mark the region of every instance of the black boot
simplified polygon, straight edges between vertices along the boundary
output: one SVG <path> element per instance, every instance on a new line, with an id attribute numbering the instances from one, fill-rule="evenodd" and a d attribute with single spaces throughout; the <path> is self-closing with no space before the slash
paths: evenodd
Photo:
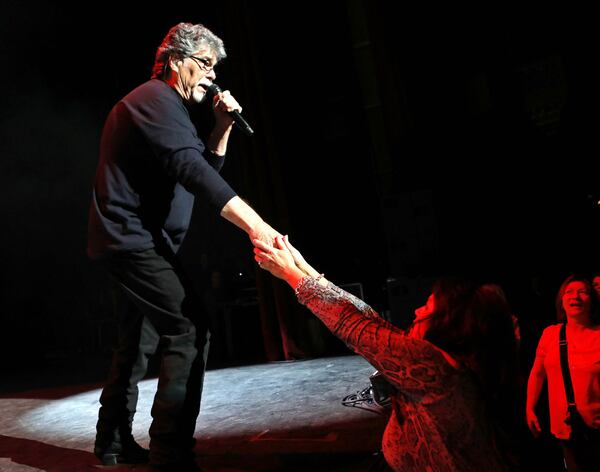
<path id="1" fill-rule="evenodd" d="M 109 438 L 102 434 L 98 434 L 94 449 L 94 454 L 99 458 L 103 465 L 130 464 L 140 464 L 149 462 L 149 450 L 144 448 L 137 443 L 129 431 L 121 434 L 117 431 Z"/>

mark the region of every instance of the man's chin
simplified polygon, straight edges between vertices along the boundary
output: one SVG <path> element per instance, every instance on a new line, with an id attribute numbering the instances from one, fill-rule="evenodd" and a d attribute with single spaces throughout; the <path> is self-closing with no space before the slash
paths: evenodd
<path id="1" fill-rule="evenodd" d="M 206 95 L 206 92 L 202 92 L 195 90 L 192 95 L 192 101 L 197 104 L 198 104 L 202 103 L 205 99 Z"/>

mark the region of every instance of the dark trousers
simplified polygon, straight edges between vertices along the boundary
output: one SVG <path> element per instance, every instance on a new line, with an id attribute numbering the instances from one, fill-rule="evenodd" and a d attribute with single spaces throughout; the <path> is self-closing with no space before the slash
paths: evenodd
<path id="1" fill-rule="evenodd" d="M 116 302 L 118 318 L 118 344 L 115 350 L 109 376 L 101 395 L 96 443 L 108 443 L 130 433 L 138 397 L 138 383 L 146 374 L 149 357 L 156 352 L 160 353 L 160 368 L 157 389 L 151 411 L 153 420 L 150 429 L 150 462 L 157 464 L 184 462 L 191 459 L 195 442 L 193 435 L 199 411 L 210 335 L 199 301 L 174 254 L 168 249 L 150 249 L 143 251 L 119 254 L 110 257 L 105 263 L 109 273 L 116 286 Z"/>
<path id="2" fill-rule="evenodd" d="M 564 457 L 566 469 L 569 472 L 595 472 L 600 470 L 600 441 L 594 444 L 595 443 L 580 444 L 569 440 L 562 440 L 560 441 Z"/>

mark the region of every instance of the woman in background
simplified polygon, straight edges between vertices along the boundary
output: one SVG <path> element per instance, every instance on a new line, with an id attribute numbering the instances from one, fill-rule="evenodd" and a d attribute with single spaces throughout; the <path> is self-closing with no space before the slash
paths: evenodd
<path id="1" fill-rule="evenodd" d="M 547 327 L 542 334 L 537 348 L 535 361 L 529 377 L 527 391 L 526 419 L 529 429 L 536 438 L 541 434 L 541 428 L 535 410 L 541 391 L 546 381 L 548 382 L 548 391 L 551 433 L 558 439 L 562 448 L 566 466 L 568 471 L 596 471 L 600 469 L 600 441 L 594 446 L 580 444 L 570 438 L 572 430 L 569 424 L 566 394 L 561 368 L 559 342 L 559 332 L 562 325 L 566 323 L 566 334 L 569 368 L 573 386 L 575 405 L 585 424 L 597 430 L 600 439 L 600 328 L 597 317 L 598 297 L 589 280 L 583 276 L 571 275 L 561 284 L 556 301 L 557 319 L 560 323 Z"/>

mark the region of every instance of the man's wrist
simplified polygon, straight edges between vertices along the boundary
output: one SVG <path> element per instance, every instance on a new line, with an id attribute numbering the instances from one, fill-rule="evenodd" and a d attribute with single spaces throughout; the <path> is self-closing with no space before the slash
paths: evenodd
<path id="1" fill-rule="evenodd" d="M 261 239 L 260 237 L 263 231 L 263 226 L 266 224 L 258 214 L 256 214 L 256 218 L 252 217 L 254 218 L 248 220 L 249 232 L 248 232 L 252 237 L 256 237 L 257 239 Z"/>
<path id="2" fill-rule="evenodd" d="M 258 228 L 263 224 L 265 224 L 261 217 L 245 202 L 237 195 L 230 199 L 221 211 L 221 215 L 229 221 L 233 223 L 244 231 L 251 237 L 258 234 L 257 233 Z"/>

